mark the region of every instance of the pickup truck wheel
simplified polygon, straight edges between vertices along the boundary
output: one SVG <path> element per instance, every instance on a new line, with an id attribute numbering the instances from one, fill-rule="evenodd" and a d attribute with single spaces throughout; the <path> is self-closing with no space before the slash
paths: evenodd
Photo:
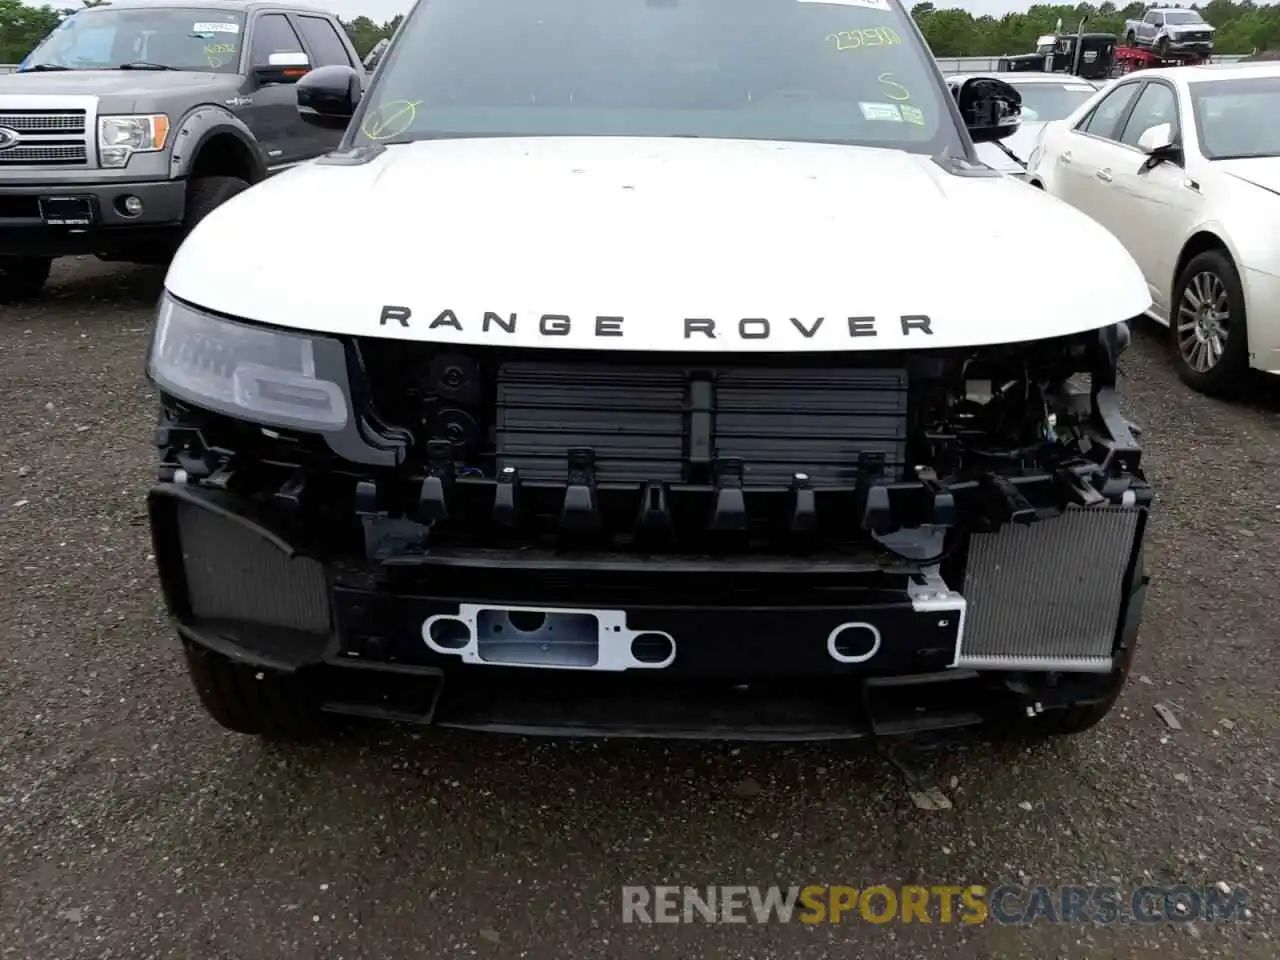
<path id="1" fill-rule="evenodd" d="M 1176 354 L 1176 367 L 1180 378 L 1195 390 L 1207 394 L 1227 394 L 1239 387 L 1249 367 L 1245 302 L 1238 272 L 1229 257 L 1220 250 L 1209 250 L 1197 255 L 1187 264 L 1175 286 L 1173 300 L 1174 307 L 1170 325 Z"/>
<path id="2" fill-rule="evenodd" d="M 50 274 L 52 258 L 0 256 L 0 303 L 9 303 L 36 297 L 43 288 Z"/>
<path id="3" fill-rule="evenodd" d="M 200 221 L 217 207 L 234 196 L 248 189 L 250 185 L 247 181 L 236 177 L 218 176 L 205 176 L 191 180 L 188 186 L 183 231 L 185 237 Z"/>
<path id="4" fill-rule="evenodd" d="M 318 738 L 332 732 L 334 727 L 330 717 L 322 712 L 314 689 L 302 678 L 237 663 L 226 657 L 189 643 L 184 643 L 188 671 L 204 709 L 222 726 L 232 731 L 277 740 L 298 740 Z"/>

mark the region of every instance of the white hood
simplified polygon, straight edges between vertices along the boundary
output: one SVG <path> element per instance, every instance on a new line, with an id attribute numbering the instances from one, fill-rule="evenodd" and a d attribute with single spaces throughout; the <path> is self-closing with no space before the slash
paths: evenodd
<path id="1" fill-rule="evenodd" d="M 305 330 L 448 343 L 627 350 L 790 351 L 879 350 L 1013 342 L 1079 332 L 1135 317 L 1151 305 L 1147 286 L 1136 263 L 1109 232 L 1069 206 L 1010 179 L 951 176 L 927 157 L 880 149 L 706 139 L 516 138 L 439 140 L 395 146 L 364 166 L 305 164 L 238 195 L 200 223 L 172 261 L 165 286 L 180 299 L 232 316 Z"/>
<path id="2" fill-rule="evenodd" d="M 1280 157 L 1257 157 L 1214 161 L 1214 166 L 1240 179 L 1274 193 L 1280 194 Z"/>

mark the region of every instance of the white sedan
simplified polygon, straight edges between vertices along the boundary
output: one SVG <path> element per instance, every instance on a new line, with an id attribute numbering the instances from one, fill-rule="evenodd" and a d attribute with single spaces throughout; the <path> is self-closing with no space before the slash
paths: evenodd
<path id="1" fill-rule="evenodd" d="M 1183 66 L 1143 70 L 1114 81 L 1065 119 L 1045 126 L 1028 166 L 1028 181 L 1092 216 L 1120 239 L 1144 272 L 1153 302 L 1148 314 L 1170 328 L 1179 375 L 1194 389 L 1219 394 L 1237 386 L 1250 367 L 1280 375 L 1280 62 L 1228 65 Z"/>
<path id="2" fill-rule="evenodd" d="M 1013 85 L 1022 97 L 1020 129 L 1003 141 L 977 144 L 977 153 L 983 163 L 1010 175 L 1025 179 L 1025 165 L 1044 125 L 1049 122 L 1065 118 L 1100 89 L 1095 82 L 1070 75 L 1048 73 L 1003 73 L 950 75 L 946 79 L 953 93 L 967 80 L 978 76 L 995 78 Z"/>

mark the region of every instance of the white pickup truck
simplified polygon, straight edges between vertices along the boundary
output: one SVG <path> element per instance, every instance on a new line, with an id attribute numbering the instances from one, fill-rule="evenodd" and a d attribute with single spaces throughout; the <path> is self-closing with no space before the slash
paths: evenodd
<path id="1" fill-rule="evenodd" d="M 1179 53 L 1212 53 L 1215 28 L 1204 20 L 1197 10 L 1174 8 L 1157 8 L 1148 10 L 1142 18 L 1125 21 L 1124 38 L 1127 45 L 1153 48 L 1162 56 Z"/>

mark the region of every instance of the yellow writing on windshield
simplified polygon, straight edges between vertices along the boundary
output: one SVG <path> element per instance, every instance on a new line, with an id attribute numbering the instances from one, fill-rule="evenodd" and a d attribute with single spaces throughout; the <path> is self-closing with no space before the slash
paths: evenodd
<path id="1" fill-rule="evenodd" d="M 825 36 L 826 41 L 833 44 L 838 51 L 842 51 L 902 44 L 902 38 L 890 27 L 884 26 L 834 33 Z"/>
<path id="2" fill-rule="evenodd" d="M 413 123 L 416 116 L 416 109 L 422 101 L 393 100 L 375 107 L 365 118 L 360 129 L 368 139 L 376 141 L 391 139 L 405 132 Z"/>
<path id="3" fill-rule="evenodd" d="M 210 69 L 216 69 L 230 62 L 237 52 L 236 44 L 226 43 L 209 43 L 204 46 L 204 52 Z"/>
<path id="4" fill-rule="evenodd" d="M 893 73 L 883 73 L 879 75 L 878 80 L 887 90 L 886 95 L 889 99 L 898 102 L 908 101 L 912 98 L 909 89 L 895 79 Z"/>

